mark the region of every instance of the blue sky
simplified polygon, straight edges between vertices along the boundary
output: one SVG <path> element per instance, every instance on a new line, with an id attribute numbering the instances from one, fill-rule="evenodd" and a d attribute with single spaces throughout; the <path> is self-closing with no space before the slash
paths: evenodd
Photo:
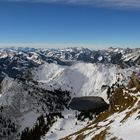
<path id="1" fill-rule="evenodd" d="M 124 0 L 114 0 L 117 2 L 115 3 L 111 2 L 111 0 L 108 3 L 107 0 L 99 0 L 100 2 L 96 2 L 97 0 L 88 1 L 76 0 L 59 0 L 54 1 L 44 0 L 40 0 L 32 1 L 25 0 L 16 2 L 13 0 L 4 0 L 7 2 L 0 1 L 0 46 L 6 46 L 15 45 L 24 46 L 29 45 L 27 46 L 46 47 L 71 47 L 80 46 L 92 48 L 100 48 L 113 46 L 116 47 L 140 47 L 140 10 L 140 3 L 136 0 L 125 0 L 125 3 L 120 3 Z"/>

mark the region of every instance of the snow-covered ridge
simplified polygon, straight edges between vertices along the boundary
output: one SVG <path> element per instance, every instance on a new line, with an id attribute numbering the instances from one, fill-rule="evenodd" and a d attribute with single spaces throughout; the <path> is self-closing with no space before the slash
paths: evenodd
<path id="1" fill-rule="evenodd" d="M 127 81 L 132 73 L 133 69 L 136 71 L 136 68 L 132 68 L 122 69 L 117 66 L 113 65 L 94 64 L 88 63 L 81 63 L 81 62 L 71 66 L 60 66 L 55 64 L 51 64 L 45 63 L 47 64 L 42 65 L 36 70 L 33 72 L 34 80 L 39 82 L 43 82 L 47 84 L 47 85 L 51 85 L 54 87 L 71 90 L 73 94 L 73 96 L 98 96 L 102 96 L 101 93 L 102 93 L 101 89 L 103 85 L 111 86 L 111 85 L 116 83 L 117 82 L 121 84 L 122 84 Z"/>
<path id="2" fill-rule="evenodd" d="M 54 49 L 44 49 L 24 48 L 2 48 L 4 49 L 0 49 L 0 80 L 7 75 L 13 78 L 15 78 L 23 76 L 25 70 L 26 71 L 27 71 L 31 68 L 37 67 L 47 62 L 49 63 L 53 63 L 58 64 L 62 66 L 70 66 L 74 64 L 78 61 L 82 62 L 91 63 L 114 64 L 118 65 L 123 68 L 131 67 L 132 66 L 136 66 L 140 65 L 140 49 L 132 49 L 110 48 L 103 50 L 92 50 L 85 48 L 74 48 Z"/>
<path id="3" fill-rule="evenodd" d="M 73 134 L 66 137 L 62 140 L 69 139 L 74 140 L 82 137 L 83 140 L 92 139 L 102 139 L 100 140 L 109 139 L 116 139 L 131 140 L 135 140 L 139 139 L 140 136 L 139 131 L 139 124 L 140 114 L 139 110 L 140 110 L 139 104 L 140 100 L 139 96 L 140 90 L 140 82 L 137 78 L 135 74 L 133 73 L 130 80 L 128 85 L 126 86 L 119 87 L 114 93 L 110 99 L 110 105 L 109 109 L 99 115 L 93 122 L 82 129 Z"/>
<path id="4" fill-rule="evenodd" d="M 108 104 L 109 102 L 108 88 L 112 92 L 119 86 L 126 86 L 130 80 L 133 72 L 135 72 L 138 78 L 140 68 L 139 61 L 140 49 L 131 49 L 111 48 L 104 50 L 95 51 L 87 49 L 81 48 L 53 49 L 45 49 L 23 48 L 11 48 L 9 49 L 0 49 L 0 136 L 5 139 L 20 139 L 20 136 L 26 138 L 27 131 L 31 132 L 36 129 L 41 116 L 43 115 L 47 128 L 43 134 L 37 135 L 43 139 L 57 140 L 77 131 L 85 127 L 90 122 L 87 118 L 84 122 L 78 121 L 76 115 L 80 112 L 77 112 L 68 108 L 68 104 L 71 98 L 85 96 L 101 96 Z M 52 121 L 48 125 L 47 119 Z M 49 113 L 53 113 L 54 117 Z M 44 138 L 41 136 L 45 134 Z"/>
<path id="5" fill-rule="evenodd" d="M 54 99 L 53 93 L 56 89 L 60 89 L 60 87 L 62 91 L 70 91 L 70 97 L 81 96 L 100 96 L 104 98 L 108 102 L 107 98 L 106 89 L 102 89 L 103 84 L 109 86 L 117 82 L 121 85 L 123 82 L 128 80 L 134 69 L 136 72 L 137 70 L 136 68 L 132 68 L 122 69 L 116 65 L 105 64 L 105 65 L 101 64 L 83 63 L 80 62 L 71 66 L 63 66 L 52 63 L 45 63 L 31 70 L 31 74 L 32 78 L 30 80 L 26 75 L 27 79 L 23 79 L 21 78 L 17 79 L 9 78 L 7 75 L 4 79 L 1 84 L 1 93 L 0 102 L 2 106 L 8 106 L 6 113 L 10 109 L 8 114 L 14 118 L 15 122 L 20 124 L 17 127 L 18 133 L 23 131 L 27 127 L 32 128 L 35 124 L 37 119 L 43 112 L 44 109 L 46 113 L 49 112 L 48 107 L 44 104 L 47 96 L 50 98 L 49 100 Z M 56 140 L 74 132 L 77 131 L 85 126 L 87 122 L 79 122 L 75 117 L 75 111 L 65 109 L 61 112 L 64 118 L 58 119 L 47 134 L 46 137 L 50 139 Z M 63 131 L 55 130 L 56 127 L 60 127 Z M 51 94 L 47 94 L 48 90 L 53 92 Z M 75 122 L 79 125 L 74 126 Z M 52 136 L 51 130 L 55 135 Z M 52 103 L 53 108 L 55 109 L 55 102 L 53 107 Z M 29 121 L 28 118 L 30 119 L 30 123 L 26 123 Z M 41 109 L 43 105 L 43 110 Z M 57 101 L 56 99 L 53 101 Z M 38 113 L 36 112 L 38 109 Z M 71 123 L 68 122 L 71 121 Z M 75 127 L 75 129 L 72 128 Z M 47 101 L 48 102 L 48 98 Z"/>
<path id="6" fill-rule="evenodd" d="M 62 90 L 69 90 L 71 91 L 71 95 L 72 97 L 91 96 L 98 96 L 103 97 L 105 101 L 109 103 L 109 101 L 107 98 L 107 93 L 106 95 L 107 89 L 102 88 L 103 85 L 111 86 L 117 82 L 119 85 L 123 85 L 123 84 L 127 85 L 131 75 L 134 71 L 138 73 L 139 72 L 139 68 L 131 67 L 132 68 L 122 69 L 115 65 L 92 64 L 90 63 L 78 63 L 74 65 L 70 66 L 62 66 L 54 64 L 50 64 L 46 63 L 46 64 L 40 66 L 37 70 L 33 71 L 34 80 L 39 82 L 43 82 L 45 85 L 49 85 L 53 88 L 53 87 L 58 88 L 62 88 Z M 75 115 L 73 112 L 67 111 L 63 113 L 64 115 L 64 119 L 61 119 L 57 122 L 54 125 L 46 135 L 43 139 L 57 140 L 74 132 L 81 128 L 82 128 L 87 124 L 83 123 L 83 125 L 75 119 Z M 68 118 L 66 117 L 69 116 Z M 74 124 L 76 123 L 77 125 Z"/>

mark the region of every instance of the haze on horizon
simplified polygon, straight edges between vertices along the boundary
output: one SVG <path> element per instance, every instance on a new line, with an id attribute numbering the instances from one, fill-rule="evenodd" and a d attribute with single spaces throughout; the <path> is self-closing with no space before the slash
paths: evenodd
<path id="1" fill-rule="evenodd" d="M 139 29 L 140 21 L 140 0 L 0 0 L 0 20 L 1 18 L 0 27 L 0 47 L 16 46 L 47 47 L 51 48 L 70 47 L 78 47 L 99 48 L 103 48 L 112 46 L 115 47 L 127 47 L 140 48 L 140 39 L 139 41 L 140 33 L 140 27 Z"/>

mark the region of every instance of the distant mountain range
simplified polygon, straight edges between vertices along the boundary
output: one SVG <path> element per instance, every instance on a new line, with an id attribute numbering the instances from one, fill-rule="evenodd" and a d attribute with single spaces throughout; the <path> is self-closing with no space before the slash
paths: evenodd
<path id="1" fill-rule="evenodd" d="M 103 50 L 98 50 L 98 51 L 82 48 L 75 48 L 55 49 L 45 49 L 25 48 L 3 48 L 5 49 L 0 49 L 0 75 L 3 77 L 4 74 L 8 74 L 11 77 L 20 77 L 23 73 L 23 71 L 30 69 L 28 68 L 37 67 L 46 62 L 51 63 L 55 63 L 60 65 L 69 66 L 75 63 L 78 61 L 92 63 L 93 63 L 114 64 L 119 65 L 123 68 L 140 65 L 140 50 L 139 48 L 135 49 L 131 49 L 127 48 L 128 49 L 120 48 L 110 48 Z"/>

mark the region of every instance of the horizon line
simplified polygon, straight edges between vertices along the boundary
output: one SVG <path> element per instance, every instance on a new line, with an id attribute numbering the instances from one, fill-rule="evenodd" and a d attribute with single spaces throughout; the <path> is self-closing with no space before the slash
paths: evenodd
<path id="1" fill-rule="evenodd" d="M 78 43 L 0 43 L 0 48 L 6 48 L 15 47 L 19 48 L 17 47 L 21 47 L 25 48 L 23 47 L 36 48 L 51 48 L 49 49 L 55 48 L 53 49 L 58 48 L 74 48 L 74 47 L 78 48 L 82 48 L 97 49 L 104 49 L 112 47 L 113 48 L 140 48 L 135 46 L 133 47 L 126 45 L 116 45 L 114 44 L 110 45 L 112 44 L 108 45 L 94 44 Z"/>

